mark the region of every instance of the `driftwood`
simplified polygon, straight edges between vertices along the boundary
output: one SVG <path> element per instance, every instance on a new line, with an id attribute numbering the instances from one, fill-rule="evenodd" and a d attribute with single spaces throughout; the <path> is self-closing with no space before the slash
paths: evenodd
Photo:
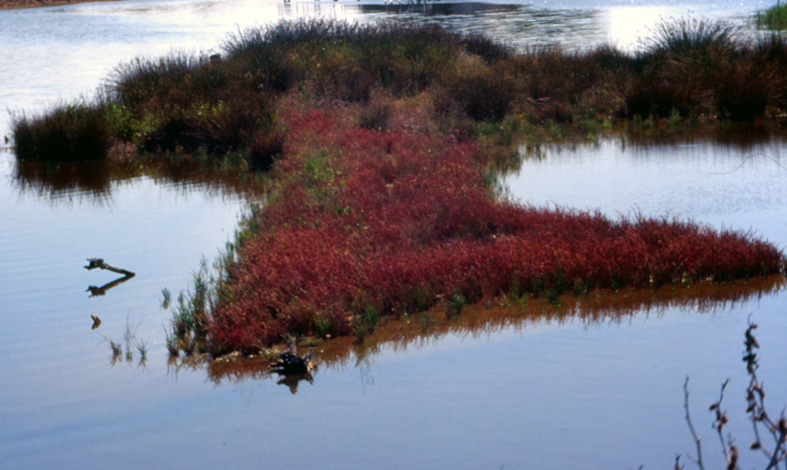
<path id="1" fill-rule="evenodd" d="M 98 268 L 104 270 L 108 270 L 117 273 L 132 277 L 135 276 L 135 273 L 124 269 L 114 267 L 109 265 L 105 263 L 103 259 L 95 258 L 90 258 L 86 260 L 90 263 L 84 269 L 90 270 Z"/>
<path id="2" fill-rule="evenodd" d="M 98 268 L 104 270 L 112 271 L 116 273 L 123 274 L 123 277 L 121 277 L 100 287 L 94 286 L 89 286 L 86 291 L 90 292 L 92 297 L 105 295 L 108 290 L 120 284 L 125 282 L 135 276 L 135 273 L 127 270 L 111 266 L 105 263 L 103 259 L 93 258 L 86 259 L 89 263 L 84 269 L 90 270 Z"/>

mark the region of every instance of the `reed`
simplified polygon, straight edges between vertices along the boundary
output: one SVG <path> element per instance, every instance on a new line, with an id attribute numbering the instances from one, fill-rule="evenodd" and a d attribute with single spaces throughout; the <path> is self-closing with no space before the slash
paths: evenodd
<path id="1" fill-rule="evenodd" d="M 81 100 L 76 102 L 56 107 L 40 115 L 28 118 L 25 114 L 14 116 L 12 123 L 12 131 L 16 148 L 17 159 L 21 161 L 46 161 L 51 162 L 97 160 L 105 157 L 112 138 L 112 133 L 105 119 L 105 107 L 100 104 L 91 104 Z"/>

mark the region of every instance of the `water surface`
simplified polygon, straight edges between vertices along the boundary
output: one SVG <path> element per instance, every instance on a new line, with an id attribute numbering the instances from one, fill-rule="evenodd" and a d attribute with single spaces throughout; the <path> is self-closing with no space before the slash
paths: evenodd
<path id="1" fill-rule="evenodd" d="M 472 308 L 458 324 L 445 323 L 438 312 L 431 328 L 422 333 L 420 316 L 404 320 L 403 331 L 416 330 L 398 340 L 329 350 L 313 381 L 278 385 L 277 378 L 239 368 L 169 363 L 163 342 L 170 313 L 161 308 L 161 289 L 185 290 L 202 254 L 212 259 L 231 233 L 250 192 L 233 184 L 151 164 L 133 168 L 17 166 L 10 152 L 2 152 L 0 164 L 0 468 L 339 468 L 671 468 L 675 454 L 695 451 L 683 418 L 682 381 L 690 374 L 695 424 L 705 437 L 708 466 L 721 466 L 705 407 L 717 398 L 719 383 L 731 376 L 727 402 L 732 430 L 744 448 L 750 437 L 742 395 L 747 380 L 739 357 L 748 315 L 761 325 L 762 370 L 775 412 L 787 403 L 787 357 L 779 352 L 787 331 L 787 296 L 772 282 L 715 286 L 709 293 L 697 287 L 567 298 L 560 309 L 530 301 L 527 313 Z M 566 2 L 467 4 L 420 10 L 353 2 L 159 1 L 132 0 L 0 13 L 0 105 L 29 113 L 92 91 L 116 64 L 142 54 L 156 55 L 175 48 L 209 50 L 235 28 L 288 17 L 323 16 L 363 20 L 436 21 L 466 31 L 484 31 L 520 45 L 554 42 L 580 46 L 612 39 L 627 44 L 651 18 L 688 12 L 745 23 L 760 2 Z M 521 170 L 505 179 L 513 196 L 529 204 L 600 210 L 614 217 L 635 211 L 651 216 L 678 216 L 721 227 L 750 230 L 783 247 L 787 244 L 787 175 L 782 132 L 748 128 L 713 138 L 653 142 L 626 136 L 589 146 L 524 148 Z M 82 268 L 91 256 L 138 273 L 135 277 L 92 298 L 86 288 L 111 283 L 118 275 Z M 132 347 L 132 359 L 112 360 L 108 340 L 121 341 L 127 324 L 146 345 L 147 361 Z M 745 453 L 745 466 L 758 466 L 762 462 Z M 8 117 L 2 117 L 0 129 L 7 134 Z M 103 320 L 93 331 L 91 314 Z"/>

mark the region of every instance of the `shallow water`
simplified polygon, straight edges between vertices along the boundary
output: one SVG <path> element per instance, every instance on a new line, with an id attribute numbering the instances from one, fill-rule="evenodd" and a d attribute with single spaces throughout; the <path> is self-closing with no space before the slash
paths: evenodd
<path id="1" fill-rule="evenodd" d="M 720 382 L 732 378 L 725 401 L 740 448 L 751 438 L 742 397 L 746 379 L 739 353 L 748 315 L 760 324 L 761 370 L 775 413 L 787 403 L 787 357 L 778 348 L 787 334 L 787 298 L 777 285 L 741 284 L 707 293 L 697 288 L 568 298 L 561 310 L 531 302 L 525 313 L 470 310 L 459 324 L 447 324 L 436 314 L 437 325 L 420 334 L 425 317 L 411 317 L 403 327 L 416 333 L 363 348 L 328 349 L 312 383 L 299 382 L 296 393 L 275 378 L 241 369 L 168 364 L 163 332 L 171 314 L 160 307 L 163 287 L 175 293 L 186 287 L 203 254 L 212 259 L 230 235 L 248 194 L 231 182 L 209 181 L 203 175 L 152 166 L 134 169 L 17 167 L 10 152 L 1 152 L 0 167 L 0 468 L 346 468 L 669 468 L 675 455 L 695 452 L 683 416 L 682 381 L 690 374 L 695 425 L 705 438 L 706 459 L 715 464 L 721 460 L 705 407 L 717 398 Z M 0 105 L 30 111 L 92 91 L 113 66 L 141 54 L 155 55 L 176 48 L 214 48 L 228 31 L 286 16 L 323 15 L 367 21 L 393 19 L 441 22 L 465 30 L 483 30 L 522 45 L 537 41 L 579 45 L 613 38 L 629 43 L 638 21 L 689 10 L 681 1 L 640 7 L 627 2 L 572 2 L 435 8 L 428 11 L 332 2 L 279 4 L 241 1 L 137 1 L 1 12 Z M 681 216 L 718 227 L 752 230 L 782 247 L 787 246 L 787 179 L 783 132 L 747 128 L 724 132 L 721 138 L 660 141 L 623 137 L 588 146 L 523 149 L 522 169 L 505 180 L 513 196 L 530 203 L 602 210 L 611 216 L 636 211 L 652 216 Z M 718 2 L 692 3 L 696 13 L 743 22 L 760 3 Z M 93 298 L 86 289 L 111 283 L 118 275 L 82 268 L 92 256 L 137 273 L 135 277 Z M 121 341 L 128 325 L 146 345 L 147 361 L 132 344 L 132 358 L 113 362 L 108 340 Z M 746 468 L 762 462 L 744 452 Z M 0 128 L 6 135 L 9 121 L 4 115 Z M 93 331 L 91 314 L 103 322 Z"/>

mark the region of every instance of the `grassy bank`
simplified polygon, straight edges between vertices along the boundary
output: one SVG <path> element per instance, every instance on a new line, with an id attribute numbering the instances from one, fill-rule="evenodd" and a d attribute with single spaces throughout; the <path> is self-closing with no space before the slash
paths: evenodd
<path id="1" fill-rule="evenodd" d="M 383 94 L 393 100 L 424 94 L 435 114 L 441 131 L 452 133 L 458 138 L 473 138 L 493 131 L 508 139 L 512 133 L 561 127 L 592 134 L 618 120 L 705 118 L 743 121 L 782 115 L 787 111 L 787 44 L 779 34 L 753 41 L 740 39 L 734 26 L 689 18 L 661 22 L 640 52 L 624 52 L 607 45 L 581 51 L 567 51 L 553 46 L 518 52 L 484 37 L 459 35 L 437 27 L 387 24 L 361 25 L 323 21 L 283 22 L 267 28 L 242 30 L 228 37 L 216 56 L 175 53 L 156 59 L 139 59 L 118 67 L 95 103 L 77 103 L 59 107 L 41 116 L 16 116 L 12 126 L 19 160 L 54 160 L 93 159 L 116 155 L 131 145 L 144 152 L 203 154 L 225 166 L 229 163 L 256 170 L 266 170 L 281 152 L 283 136 L 277 131 L 277 100 L 292 92 L 314 102 L 367 104 L 363 127 L 374 128 L 387 112 L 372 99 Z"/>
<path id="2" fill-rule="evenodd" d="M 88 142 L 100 142 L 89 158 L 112 158 L 132 145 L 149 158 L 197 159 L 215 167 L 265 174 L 267 200 L 241 223 L 236 240 L 211 270 L 206 267 L 196 275 L 192 291 L 180 297 L 167 342 L 172 353 L 203 351 L 216 355 L 232 351 L 252 352 L 279 341 L 283 335 L 367 335 L 385 315 L 405 315 L 443 304 L 452 317 L 470 302 L 543 297 L 555 303 L 563 292 L 582 294 L 595 289 L 728 280 L 782 271 L 783 254 L 770 244 L 742 233 L 712 230 L 690 222 L 637 217 L 612 221 L 599 214 L 522 206 L 499 198 L 494 192 L 494 167 L 506 164 L 517 139 L 573 129 L 584 136 L 618 120 L 679 120 L 684 116 L 743 120 L 782 113 L 787 103 L 782 95 L 786 46 L 778 36 L 756 43 L 738 42 L 731 26 L 690 20 L 663 23 L 645 51 L 628 55 L 608 46 L 580 52 L 548 48 L 519 52 L 483 37 L 459 35 L 434 26 L 366 25 L 316 21 L 283 22 L 268 28 L 243 30 L 229 37 L 216 57 L 174 54 L 158 59 L 140 59 L 119 67 L 98 102 L 61 107 L 39 117 L 14 121 L 17 158 L 31 160 L 80 159 Z"/>

